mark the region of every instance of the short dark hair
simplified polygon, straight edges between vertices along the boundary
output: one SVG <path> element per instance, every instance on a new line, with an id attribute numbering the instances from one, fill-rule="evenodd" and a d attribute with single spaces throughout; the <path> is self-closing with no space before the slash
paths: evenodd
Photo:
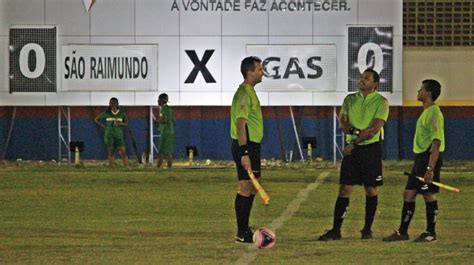
<path id="1" fill-rule="evenodd" d="M 160 100 L 164 100 L 166 104 L 167 101 L 168 102 L 169 99 L 167 94 L 166 93 L 161 93 L 159 96 L 159 98 Z"/>
<path id="2" fill-rule="evenodd" d="M 262 62 L 261 59 L 255 56 L 251 56 L 244 58 L 241 63 L 241 72 L 244 78 L 246 78 L 249 71 L 254 71 L 255 69 L 255 63 L 260 63 Z"/>
<path id="3" fill-rule="evenodd" d="M 441 86 L 439 82 L 435 80 L 431 79 L 427 79 L 422 81 L 422 84 L 424 84 L 427 91 L 431 93 L 431 97 L 434 102 L 439 96 L 441 92 Z"/>
<path id="4" fill-rule="evenodd" d="M 110 97 L 108 111 L 110 112 L 111 111 L 110 102 L 111 101 L 116 101 L 117 103 L 117 108 L 120 108 L 118 99 L 116 97 L 112 97 L 111 99 Z"/>
<path id="5" fill-rule="evenodd" d="M 364 73 L 367 72 L 371 73 L 373 77 L 374 81 L 374 82 L 379 83 L 380 79 L 379 72 L 378 74 L 375 70 L 368 68 L 364 71 Z"/>

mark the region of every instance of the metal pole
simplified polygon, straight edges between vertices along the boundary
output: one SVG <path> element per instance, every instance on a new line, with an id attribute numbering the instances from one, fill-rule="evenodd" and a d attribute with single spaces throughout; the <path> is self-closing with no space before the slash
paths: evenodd
<path id="1" fill-rule="evenodd" d="M 69 105 L 66 112 L 62 106 L 58 106 L 58 139 L 59 137 L 58 144 L 58 161 L 62 161 L 62 145 L 63 143 L 68 153 L 67 154 L 67 159 L 69 164 L 71 161 L 71 156 L 69 148 L 69 144 L 71 139 L 71 135 L 70 124 L 71 126 L 70 117 L 70 109 Z M 67 139 L 64 138 L 62 129 L 67 129 Z M 62 122 L 63 116 L 65 120 L 66 119 L 67 126 L 62 126 Z"/>
<path id="2" fill-rule="evenodd" d="M 336 106 L 334 106 L 333 119 L 333 153 L 334 155 L 333 160 L 334 164 L 336 164 L 337 158 L 337 154 L 338 152 L 341 157 L 343 157 L 343 151 L 345 143 L 345 137 L 344 132 L 341 132 L 341 134 L 337 134 L 337 123 L 340 122 L 338 115 L 337 116 Z M 341 140 L 341 146 L 339 146 L 338 141 L 337 143 L 338 137 L 339 136 Z"/>
<path id="3" fill-rule="evenodd" d="M 61 108 L 62 107 L 58 106 L 58 126 L 57 124 L 58 132 L 58 162 L 61 162 L 62 141 L 61 136 L 62 138 L 61 129 Z"/>
<path id="4" fill-rule="evenodd" d="M 67 110 L 67 118 L 68 128 L 67 126 L 68 134 L 68 140 L 66 144 L 66 148 L 68 151 L 68 162 L 71 163 L 71 151 L 69 145 L 69 144 L 71 140 L 71 125 L 70 112 L 70 108 L 68 105 Z"/>
<path id="5" fill-rule="evenodd" d="M 303 161 L 304 163 L 304 158 L 301 146 L 299 139 L 299 136 L 296 127 L 293 113 L 292 108 L 290 105 L 290 113 L 292 121 L 293 127 L 295 134 L 296 139 L 299 151 L 302 163 Z"/>
<path id="6" fill-rule="evenodd" d="M 333 163 L 336 164 L 337 148 L 337 143 L 336 132 L 337 134 L 336 127 L 336 108 L 334 105 L 333 110 Z"/>
<path id="7" fill-rule="evenodd" d="M 276 121 L 278 133 L 279 140 L 280 144 L 280 148 L 281 156 L 282 160 L 285 160 L 285 162 L 289 162 L 291 161 L 287 161 L 286 154 L 286 147 L 284 147 L 283 142 L 282 130 L 279 116 L 277 107 L 273 107 L 275 114 Z"/>
<path id="8" fill-rule="evenodd" d="M 12 116 L 12 120 L 10 124 L 10 127 L 8 133 L 7 138 L 2 155 L 1 160 L 3 161 L 5 158 L 9 144 L 10 141 L 13 128 L 16 117 L 16 105 L 13 110 Z"/>
<path id="9" fill-rule="evenodd" d="M 149 129 L 150 127 L 149 135 L 150 139 L 149 156 L 149 163 L 152 164 L 153 164 L 154 158 L 154 141 L 153 122 L 154 117 L 153 112 L 153 108 L 151 105 L 149 108 Z"/>
<path id="10" fill-rule="evenodd" d="M 158 134 L 156 135 L 154 134 L 153 123 L 156 119 L 153 113 L 153 109 L 157 107 L 150 106 L 150 157 L 149 155 L 150 159 L 149 160 L 151 164 L 153 163 L 154 155 L 153 155 L 155 151 L 158 152 L 158 150 L 155 144 L 154 143 L 154 138 L 158 138 L 161 136 Z"/>

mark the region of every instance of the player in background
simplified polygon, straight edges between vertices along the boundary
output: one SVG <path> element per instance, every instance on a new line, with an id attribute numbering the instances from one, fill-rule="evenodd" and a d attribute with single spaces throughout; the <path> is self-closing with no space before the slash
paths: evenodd
<path id="1" fill-rule="evenodd" d="M 444 126 L 444 117 L 439 107 L 435 103 L 441 92 L 441 86 L 439 82 L 431 79 L 423 80 L 421 87 L 418 91 L 417 99 L 422 102 L 423 110 L 416 123 L 416 129 L 413 142 L 413 151 L 415 155 L 414 164 L 403 194 L 404 201 L 402 211 L 400 227 L 390 236 L 383 238 L 385 242 L 408 240 L 408 228 L 415 211 L 415 203 L 417 194 L 422 194 L 425 202 L 426 210 L 427 228 L 414 242 L 429 242 L 436 241 L 436 233 L 435 229 L 438 211 L 438 205 L 436 195 L 439 191 L 439 187 L 432 184 L 432 181 L 440 182 L 440 174 L 442 163 L 442 153 L 445 149 Z M 424 175 L 424 182 L 419 181 L 416 177 Z"/>
<path id="2" fill-rule="evenodd" d="M 169 100 L 168 96 L 165 92 L 159 95 L 158 104 L 160 108 L 159 118 L 158 118 L 160 133 L 159 143 L 158 150 L 158 158 L 157 167 L 161 169 L 163 162 L 163 157 L 167 157 L 167 167 L 171 169 L 173 161 L 174 141 L 174 127 L 176 123 L 174 114 L 170 106 L 167 104 Z"/>
<path id="3" fill-rule="evenodd" d="M 231 110 L 231 128 L 230 133 L 232 141 L 231 149 L 233 158 L 236 164 L 237 174 L 239 189 L 235 199 L 235 210 L 237 222 L 237 234 L 235 239 L 237 243 L 253 243 L 253 233 L 249 227 L 249 219 L 254 198 L 256 191 L 246 170 L 251 170 L 257 179 L 261 174 L 261 156 L 260 152 L 261 148 L 260 144 L 263 137 L 263 118 L 260 103 L 254 87 L 262 81 L 263 71 L 261 60 L 257 57 L 250 56 L 244 59 L 241 63 L 241 70 L 244 80 L 235 93 L 233 98 Z"/>
<path id="4" fill-rule="evenodd" d="M 109 100 L 109 106 L 108 110 L 101 113 L 95 119 L 95 123 L 105 130 L 104 135 L 104 142 L 107 147 L 108 153 L 108 162 L 111 167 L 113 165 L 114 157 L 114 153 L 115 149 L 117 149 L 122 159 L 124 166 L 128 166 L 128 159 L 126 155 L 125 140 L 124 142 L 123 128 L 128 126 L 128 119 L 126 114 L 120 109 L 118 99 L 114 97 Z"/>
<path id="5" fill-rule="evenodd" d="M 383 185 L 382 166 L 382 148 L 381 143 L 384 136 L 384 132 L 383 127 L 388 118 L 389 112 L 389 108 L 388 101 L 380 94 L 376 91 L 378 87 L 380 76 L 375 70 L 367 69 L 362 74 L 359 81 L 359 92 L 347 95 L 344 100 L 343 105 L 339 114 L 340 122 L 340 128 L 346 135 L 346 144 L 340 172 L 340 184 L 338 197 L 335 205 L 333 223 L 333 227 L 317 239 L 321 241 L 336 240 L 341 239 L 341 227 L 349 206 L 350 199 L 354 185 L 363 185 L 365 190 L 366 197 L 365 214 L 365 224 L 361 232 L 361 239 L 372 239 L 372 233 L 371 227 L 374 219 L 378 203 L 378 194 L 377 187 Z"/>

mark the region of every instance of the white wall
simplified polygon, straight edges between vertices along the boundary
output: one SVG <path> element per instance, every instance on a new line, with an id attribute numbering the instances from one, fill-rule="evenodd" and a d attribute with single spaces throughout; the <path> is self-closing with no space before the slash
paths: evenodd
<path id="1" fill-rule="evenodd" d="M 242 80 L 239 69 L 241 59 L 246 56 L 246 44 L 335 44 L 337 48 L 337 88 L 331 92 L 263 92 L 259 93 L 263 105 L 340 105 L 347 90 L 347 25 L 394 25 L 394 52 L 393 93 L 385 93 L 393 105 L 402 104 L 402 0 L 340 0 L 334 2 L 347 2 L 347 11 L 269 11 L 273 0 L 267 0 L 266 11 L 245 10 L 245 1 L 240 0 L 240 11 L 207 11 L 198 12 L 184 11 L 183 1 L 177 1 L 181 11 L 170 11 L 174 0 L 97 0 L 89 13 L 86 12 L 81 0 L 0 0 L 0 105 L 107 105 L 110 97 L 115 96 L 124 101 L 121 105 L 155 105 L 158 93 L 168 92 L 173 105 L 230 105 L 233 92 Z M 147 44 L 154 43 L 159 45 L 158 92 L 62 92 L 60 82 L 57 93 L 8 93 L 8 28 L 14 24 L 55 24 L 59 27 L 58 46 L 58 57 L 61 58 L 61 45 L 82 43 L 139 44 Z M 184 49 L 195 49 L 200 58 L 206 49 L 216 49 L 208 65 L 217 83 L 212 85 L 201 86 L 203 77 L 199 74 L 194 85 L 184 84 L 184 80 L 193 66 L 186 54 Z M 260 0 L 254 1 L 260 5 Z M 276 0 L 277 4 L 282 0 Z"/>

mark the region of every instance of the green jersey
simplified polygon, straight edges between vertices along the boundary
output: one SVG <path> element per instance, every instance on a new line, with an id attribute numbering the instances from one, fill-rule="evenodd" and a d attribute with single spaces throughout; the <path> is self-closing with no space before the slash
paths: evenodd
<path id="1" fill-rule="evenodd" d="M 236 123 L 238 118 L 244 118 L 247 122 L 248 132 L 249 138 L 248 140 L 256 143 L 260 143 L 263 137 L 263 118 L 260 103 L 254 88 L 247 84 L 241 84 L 238 89 L 234 95 L 232 103 L 231 112 L 231 131 L 230 129 L 231 138 L 237 140 L 237 130 Z"/>
<path id="2" fill-rule="evenodd" d="M 162 105 L 160 111 L 160 117 L 164 116 L 165 118 L 166 116 L 166 122 L 164 123 L 160 123 L 159 128 L 160 128 L 160 132 L 162 135 L 165 134 L 170 135 L 174 134 L 174 128 L 173 119 L 174 121 L 173 114 L 174 116 L 172 109 L 167 105 Z"/>
<path id="3" fill-rule="evenodd" d="M 344 114 L 348 116 L 350 126 L 363 130 L 371 127 L 373 119 L 380 119 L 386 122 L 389 114 L 389 108 L 388 101 L 380 93 L 376 92 L 371 93 L 364 97 L 362 93 L 358 91 L 358 93 L 349 94 L 344 100 L 343 105 L 340 112 L 340 116 Z M 383 126 L 380 131 L 372 137 L 360 143 L 361 145 L 365 145 L 377 142 L 383 140 L 384 136 Z M 357 139 L 357 135 L 346 134 L 346 141 L 350 142 Z"/>
<path id="4" fill-rule="evenodd" d="M 119 110 L 115 113 L 109 110 L 103 112 L 97 116 L 97 120 L 105 121 L 106 128 L 105 129 L 105 134 L 108 135 L 108 134 L 123 135 L 123 127 L 121 126 L 115 125 L 115 122 L 127 122 L 128 120 L 127 116 L 124 112 L 119 109 L 117 109 Z"/>
<path id="5" fill-rule="evenodd" d="M 422 113 L 418 119 L 416 124 L 416 128 L 413 145 L 413 151 L 416 155 L 424 152 L 428 150 L 431 145 L 433 140 L 437 139 L 441 142 L 439 151 L 442 152 L 445 150 L 444 125 L 444 118 L 439 106 L 434 105 L 424 109 Z"/>

